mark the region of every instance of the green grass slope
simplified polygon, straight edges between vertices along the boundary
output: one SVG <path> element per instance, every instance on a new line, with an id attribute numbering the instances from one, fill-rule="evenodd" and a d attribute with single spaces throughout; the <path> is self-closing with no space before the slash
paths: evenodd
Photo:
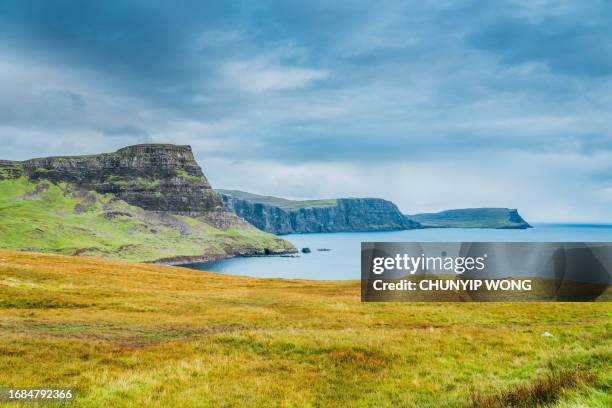
<path id="1" fill-rule="evenodd" d="M 290 243 L 246 224 L 226 229 L 215 228 L 204 219 L 184 216 L 154 213 L 132 206 L 109 195 L 105 195 L 79 190 L 69 184 L 55 184 L 45 181 L 33 182 L 23 178 L 0 180 L 0 248 L 49 252 L 71 255 L 83 255 L 146 261 L 187 256 L 213 258 L 225 257 L 244 252 L 280 252 L 294 249 Z"/>
<path id="2" fill-rule="evenodd" d="M 219 193 L 231 196 L 240 199 L 262 204 L 278 207 L 285 210 L 294 210 L 302 208 L 332 207 L 336 205 L 337 201 L 336 199 L 304 200 L 292 200 L 271 196 L 265 196 L 237 190 L 214 189 Z"/>
<path id="3" fill-rule="evenodd" d="M 0 250 L 0 385 L 27 387 L 75 387 L 75 407 L 513 407 L 612 407 L 612 303 L 361 303 L 359 281 L 319 281 L 247 278 L 155 265 Z M 547 330 L 553 337 L 541 336 Z"/>
<path id="4" fill-rule="evenodd" d="M 519 215 L 517 210 L 504 208 L 468 208 L 466 209 L 456 209 L 443 211 L 436 213 L 426 213 L 411 215 L 407 215 L 408 218 L 420 222 L 424 227 L 435 228 L 484 228 L 507 229 L 519 229 L 530 228 L 530 225 Z"/>

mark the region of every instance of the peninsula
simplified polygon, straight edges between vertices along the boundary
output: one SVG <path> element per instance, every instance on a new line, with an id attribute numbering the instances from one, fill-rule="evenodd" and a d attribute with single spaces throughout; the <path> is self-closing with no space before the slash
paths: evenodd
<path id="1" fill-rule="evenodd" d="M 217 259 L 235 256 L 295 252 L 293 245 L 287 241 L 259 230 L 226 209 L 218 193 L 213 190 L 194 157 L 190 147 L 166 144 L 147 144 L 125 147 L 115 152 L 83 156 L 50 157 L 19 161 L 0 161 L 0 248 L 77 255 L 82 255 L 170 263 Z"/>

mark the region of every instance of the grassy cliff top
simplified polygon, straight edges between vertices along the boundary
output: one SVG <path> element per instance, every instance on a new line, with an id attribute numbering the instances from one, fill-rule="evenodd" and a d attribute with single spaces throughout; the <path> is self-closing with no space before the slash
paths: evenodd
<path id="1" fill-rule="evenodd" d="M 170 150 L 191 152 L 191 146 L 187 145 L 179 145 L 163 143 L 153 143 L 149 144 L 144 144 L 132 145 L 121 148 L 113 152 L 107 152 L 91 154 L 73 155 L 64 155 L 41 157 L 32 158 L 27 160 L 21 161 L 0 160 L 0 165 L 7 163 L 19 163 L 49 159 L 59 160 L 82 159 L 94 159 L 103 156 L 110 156 L 130 152 L 137 152 L 141 153 L 147 151 L 166 151 Z"/>
<path id="2" fill-rule="evenodd" d="M 398 406 L 447 407 L 543 406 L 560 408 L 612 406 L 610 386 L 612 303 L 360 303 L 358 281 L 316 281 L 249 278 L 146 264 L 0 250 L 0 383 L 21 386 L 76 387 L 78 407 L 172 407 L 259 406 L 324 407 Z M 547 330 L 553 337 L 541 336 Z"/>
<path id="3" fill-rule="evenodd" d="M 0 180 L 0 248 L 115 258 L 139 261 L 151 261 L 182 256 L 227 257 L 236 252 L 265 251 L 277 252 L 294 249 L 290 243 L 275 236 L 261 231 L 245 223 L 227 229 L 215 228 L 205 217 L 192 217 L 147 211 L 117 199 L 109 194 L 104 195 L 89 191 L 83 191 L 68 183 L 55 184 L 44 180 L 34 182 L 23 178 Z M 227 212 L 228 217 L 238 218 Z"/>
<path id="4" fill-rule="evenodd" d="M 518 213 L 516 209 L 484 207 L 486 208 L 478 208 L 456 209 L 443 211 L 436 213 L 425 213 L 412 215 L 408 215 L 409 218 L 419 222 L 426 227 L 468 228 L 529 228 L 530 226 Z"/>
<path id="5" fill-rule="evenodd" d="M 250 193 L 238 190 L 215 189 L 217 192 L 240 199 L 266 205 L 273 206 L 288 210 L 293 210 L 303 208 L 330 207 L 337 205 L 337 199 L 304 200 L 292 200 L 271 196 L 267 196 Z"/>

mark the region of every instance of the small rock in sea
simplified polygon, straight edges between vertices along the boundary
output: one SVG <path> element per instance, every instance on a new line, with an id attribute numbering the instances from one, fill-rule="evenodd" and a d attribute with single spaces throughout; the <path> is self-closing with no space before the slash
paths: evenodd
<path id="1" fill-rule="evenodd" d="M 318 248 L 317 251 L 331 251 L 331 249 L 327 248 Z"/>
<path id="2" fill-rule="evenodd" d="M 546 331 L 541 335 L 544 337 L 553 337 L 553 336 L 550 332 Z"/>
<path id="3" fill-rule="evenodd" d="M 310 248 L 306 247 L 302 248 L 301 252 L 304 253 L 309 253 L 311 252 Z"/>

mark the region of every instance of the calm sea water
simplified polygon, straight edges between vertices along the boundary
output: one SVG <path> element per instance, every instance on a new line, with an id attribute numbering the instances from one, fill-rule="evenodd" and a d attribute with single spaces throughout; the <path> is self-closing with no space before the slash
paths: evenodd
<path id="1" fill-rule="evenodd" d="M 195 269 L 232 274 L 276 278 L 329 279 L 360 279 L 360 245 L 361 241 L 380 242 L 452 242 L 456 241 L 517 242 L 564 242 L 568 241 L 591 242 L 612 242 L 612 225 L 590 224 L 536 224 L 534 228 L 523 230 L 468 229 L 428 229 L 385 232 L 351 233 L 299 234 L 285 235 L 281 237 L 290 241 L 299 249 L 307 247 L 313 251 L 308 254 L 300 254 L 296 258 L 274 256 L 268 257 L 243 257 L 211 262 L 183 265 Z M 317 251 L 321 248 L 327 248 L 331 251 Z"/>

